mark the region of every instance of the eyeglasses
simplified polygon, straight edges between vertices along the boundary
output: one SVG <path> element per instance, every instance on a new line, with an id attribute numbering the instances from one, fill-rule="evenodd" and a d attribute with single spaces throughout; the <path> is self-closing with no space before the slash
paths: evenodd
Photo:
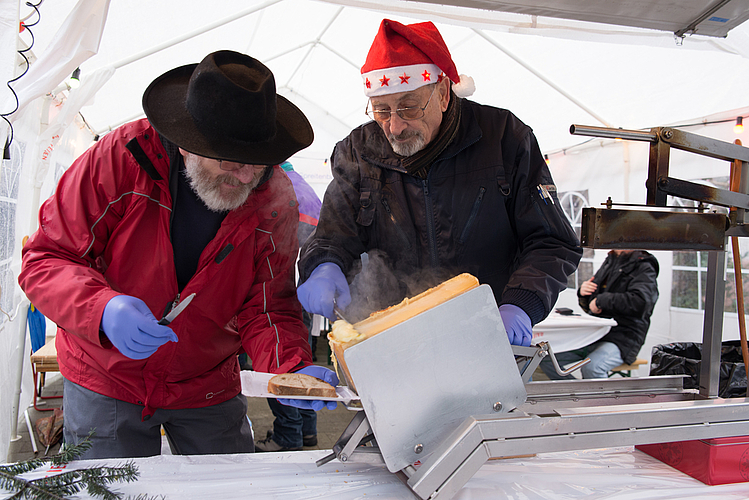
<path id="1" fill-rule="evenodd" d="M 389 110 L 369 109 L 370 102 L 368 102 L 365 112 L 370 118 L 380 123 L 385 123 L 389 122 L 393 113 L 395 113 L 402 119 L 408 121 L 420 119 L 424 116 L 425 110 L 429 103 L 438 85 L 434 85 L 433 89 L 426 103 L 423 107 L 416 106 L 403 108 L 399 108 L 395 110 Z"/>
<path id="2" fill-rule="evenodd" d="M 224 160 L 218 160 L 220 169 L 226 171 L 236 171 L 248 166 L 255 168 L 256 167 L 265 167 L 268 165 L 245 164 L 247 163 L 229 162 L 228 160 L 225 164 Z"/>

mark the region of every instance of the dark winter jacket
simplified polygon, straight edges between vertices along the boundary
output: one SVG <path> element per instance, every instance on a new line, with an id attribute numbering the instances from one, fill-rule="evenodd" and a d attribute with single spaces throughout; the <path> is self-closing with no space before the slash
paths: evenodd
<path id="1" fill-rule="evenodd" d="M 510 112 L 461 99 L 461 118 L 456 136 L 433 163 L 425 181 L 407 174 L 379 126 L 374 121 L 360 126 L 336 146 L 332 158 L 333 180 L 326 192 L 317 229 L 301 250 L 300 272 L 303 280 L 322 262 L 335 262 L 349 275 L 362 253 L 383 254 L 399 283 L 389 302 L 394 303 L 462 272 L 472 273 L 482 283 L 491 285 L 498 304 L 511 303 L 524 309 L 534 324 L 546 317 L 561 291 L 567 287 L 567 276 L 575 271 L 582 252 L 577 239 L 560 206 L 552 178 L 531 129 Z M 376 292 L 381 295 L 394 290 L 381 285 Z"/>
<path id="2" fill-rule="evenodd" d="M 581 296 L 578 289 L 578 297 L 581 307 L 590 314 L 589 304 L 595 297 L 596 305 L 603 311 L 595 316 L 612 318 L 618 323 L 600 340 L 614 343 L 619 347 L 623 361 L 629 365 L 634 361 L 645 340 L 650 324 L 650 318 L 659 295 L 657 285 L 659 266 L 655 256 L 645 251 L 635 251 L 617 256 L 612 250 L 592 280 L 598 285 L 597 291 L 588 296 Z"/>

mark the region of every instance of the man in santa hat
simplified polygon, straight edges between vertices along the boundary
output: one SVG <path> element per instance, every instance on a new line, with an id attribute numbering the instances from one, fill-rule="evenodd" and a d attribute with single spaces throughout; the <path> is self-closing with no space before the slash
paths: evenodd
<path id="1" fill-rule="evenodd" d="M 335 147 L 331 161 L 333 179 L 326 192 L 317 229 L 302 248 L 299 269 L 303 282 L 297 294 L 306 311 L 334 319 L 333 300 L 354 320 L 420 292 L 465 271 L 492 287 L 511 344 L 530 345 L 533 325 L 545 319 L 578 263 L 583 251 L 557 200 L 556 188 L 532 130 L 509 111 L 479 104 L 464 98 L 474 93 L 473 80 L 459 74 L 443 39 L 432 22 L 406 25 L 386 19 L 382 23 L 361 70 L 365 95 L 369 98 L 367 114 L 374 120 L 355 129 Z M 355 287 L 348 288 L 356 273 Z"/>

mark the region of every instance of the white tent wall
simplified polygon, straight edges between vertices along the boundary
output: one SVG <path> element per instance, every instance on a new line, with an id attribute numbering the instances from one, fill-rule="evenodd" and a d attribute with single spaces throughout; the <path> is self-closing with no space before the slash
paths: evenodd
<path id="1" fill-rule="evenodd" d="M 296 103 L 309 117 L 315 131 L 315 143 L 290 160 L 321 196 L 331 178 L 327 161 L 335 143 L 366 119 L 359 70 L 382 18 L 386 17 L 407 23 L 431 20 L 438 24 L 460 72 L 476 80 L 475 101 L 510 109 L 534 129 L 542 149 L 551 156 L 551 169 L 561 191 L 588 189 L 591 205 L 611 197 L 617 202 L 644 203 L 648 146 L 639 142 L 610 147 L 573 147 L 587 139 L 568 135 L 569 124 L 600 125 L 637 129 L 682 122 L 728 109 L 749 114 L 746 84 L 749 79 L 749 22 L 732 30 L 726 39 L 687 37 L 679 47 L 670 33 L 396 0 L 278 0 L 241 2 L 213 0 L 208 8 L 200 1 L 160 2 L 133 0 L 111 3 L 98 52 L 81 64 L 81 81 L 111 75 L 51 150 L 49 168 L 40 191 L 42 200 L 50 194 L 61 171 L 91 143 L 89 129 L 100 135 L 142 115 L 141 94 L 151 80 L 170 68 L 197 62 L 212 50 L 229 49 L 248 53 L 266 63 L 276 75 L 278 92 Z M 28 106 L 23 116 L 37 115 L 36 126 L 15 117 L 17 143 L 35 150 L 24 155 L 15 220 L 12 279 L 2 282 L 15 282 L 20 264 L 20 237 L 36 228 L 32 173 L 41 154 L 35 138 L 46 131 L 42 97 Z M 683 330 L 683 317 L 702 313 L 675 311 L 670 306 L 671 252 L 658 252 L 661 269 L 659 284 L 661 293 L 648 342 L 672 339 Z M 41 18 L 34 28 L 34 55 L 42 57 L 77 0 L 54 0 L 40 4 Z M 0 457 L 7 452 L 11 391 L 2 377 L 0 394 Z M 4 376 L 16 353 L 6 322 L 0 325 L 0 367 Z M 29 13 L 22 1 L 0 0 L 3 15 L 13 7 L 21 18 Z M 685 159 L 683 178 L 700 178 L 702 166 Z M 0 58 L 0 75 L 14 75 L 10 60 Z M 0 89 L 0 113 L 9 110 L 7 88 Z M 31 382 L 26 372 L 22 406 L 28 404 Z M 13 297 L 6 307 L 21 302 L 17 284 Z M 701 321 L 690 317 L 688 325 L 701 332 Z M 596 269 L 606 252 L 595 252 Z M 560 304 L 575 297 L 565 292 Z M 2 39 L 15 40 L 4 29 Z M 20 79 L 13 87 L 20 90 L 25 84 Z"/>
<path id="2" fill-rule="evenodd" d="M 13 406 L 12 402 L 16 377 L 15 365 L 11 362 L 19 334 L 14 334 L 15 327 L 11 328 L 9 318 L 0 313 L 0 460 L 4 460 L 5 457 L 13 420 L 12 411 Z M 2 1 L 0 5 L 0 80 L 4 82 L 11 80 L 15 75 L 16 45 L 16 29 L 19 9 L 18 2 L 10 2 Z M 7 272 L 0 272 L 0 276 L 2 291 L 0 291 L 0 308 L 7 312 L 12 313 L 15 305 L 19 303 L 19 299 L 15 295 L 15 288 L 4 285 L 11 280 L 3 279 Z M 12 233 L 11 221 L 0 221 L 0 229 L 3 240 L 10 238 Z M 7 183 L 10 169 L 6 169 L 6 163 L 4 160 L 0 172 L 0 185 Z M 7 128 L 4 121 L 0 121 L 0 137 L 6 137 Z M 6 203 L 7 193 L 4 189 L 0 191 L 0 203 Z M 10 268 L 9 262 L 2 267 Z"/>
<path id="3" fill-rule="evenodd" d="M 64 171 L 92 142 L 93 136 L 84 126 L 80 119 L 63 128 L 64 132 L 58 136 L 43 133 L 50 130 L 48 123 L 54 123 L 62 109 L 62 103 L 48 96 L 31 101 L 14 121 L 14 139 L 10 150 L 11 160 L 3 162 L 3 175 L 15 176 L 14 187 L 9 201 L 16 204 L 14 229 L 8 235 L 13 257 L 9 267 L 2 273 L 2 286 L 4 293 L 11 294 L 12 300 L 3 299 L 3 309 L 8 308 L 13 321 L 4 316 L 0 331 L 0 366 L 2 370 L 0 381 L 0 406 L 5 416 L 0 419 L 0 457 L 6 456 L 10 440 L 18 436 L 13 431 L 12 420 L 17 411 L 19 425 L 23 425 L 23 411 L 32 402 L 33 390 L 31 367 L 27 357 L 31 352 L 25 321 L 28 302 L 17 283 L 17 278 L 20 271 L 20 256 L 22 239 L 36 231 L 39 203 L 53 194 L 57 181 Z M 56 327 L 47 320 L 47 336 L 54 335 Z M 38 168 L 43 164 L 50 166 L 43 175 L 37 177 Z M 22 373 L 20 398 L 18 392 L 18 379 L 19 361 Z"/>

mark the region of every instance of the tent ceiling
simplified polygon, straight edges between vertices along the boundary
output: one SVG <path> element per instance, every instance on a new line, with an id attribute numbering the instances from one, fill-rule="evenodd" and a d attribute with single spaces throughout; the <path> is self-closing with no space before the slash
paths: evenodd
<path id="1" fill-rule="evenodd" d="M 133 0 L 111 3 L 98 53 L 80 65 L 82 82 L 111 66 L 117 70 L 81 112 L 94 131 L 101 133 L 142 115 L 141 94 L 148 84 L 161 73 L 176 66 L 198 62 L 209 52 L 226 48 L 247 53 L 267 64 L 275 74 L 278 92 L 299 106 L 309 117 L 315 131 L 315 144 L 299 154 L 321 165 L 337 141 L 367 119 L 359 69 L 382 19 L 386 17 L 408 23 L 431 20 L 437 24 L 451 51 L 459 72 L 473 77 L 477 88 L 474 101 L 510 109 L 533 128 L 544 151 L 560 150 L 584 141 L 568 132 L 571 123 L 629 128 L 653 127 L 749 106 L 745 82 L 749 80 L 749 57 L 733 47 L 744 47 L 749 55 L 749 22 L 732 30 L 727 39 L 688 36 L 680 47 L 667 32 L 546 18 L 531 19 L 528 15 L 392 0 L 248 0 L 239 4 L 233 0 L 213 0 L 209 8 L 200 0 L 163 1 Z M 35 30 L 34 54 L 43 56 L 50 40 L 77 0 L 58 0 L 41 4 L 41 19 Z"/>
<path id="2" fill-rule="evenodd" d="M 538 0 L 508 1 L 484 0 L 416 0 L 422 2 L 460 6 L 488 10 L 627 26 L 667 31 L 678 35 L 695 34 L 719 37 L 725 37 L 730 30 L 749 19 L 749 0 L 654 0 L 602 1 L 580 0 Z"/>

